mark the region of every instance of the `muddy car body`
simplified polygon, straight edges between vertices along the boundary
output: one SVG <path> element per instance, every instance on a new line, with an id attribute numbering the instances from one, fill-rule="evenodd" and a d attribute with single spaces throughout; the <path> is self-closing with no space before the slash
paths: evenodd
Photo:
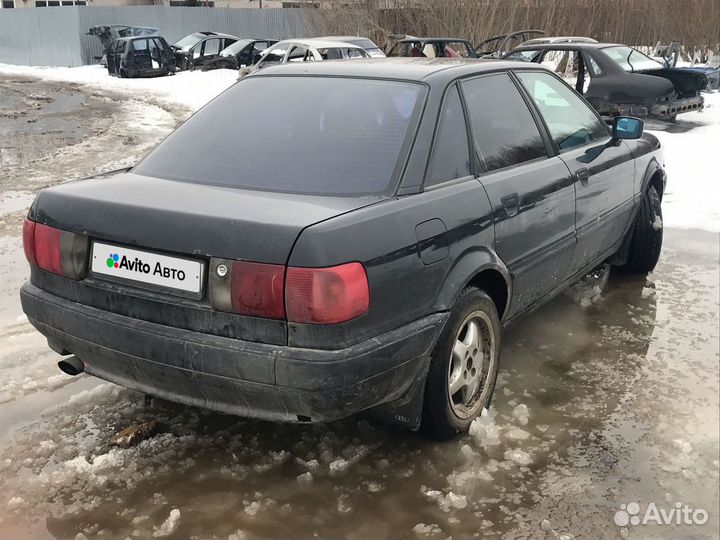
<path id="1" fill-rule="evenodd" d="M 240 39 L 235 36 L 210 31 L 194 32 L 186 36 L 171 45 L 175 55 L 176 65 L 178 70 L 206 69 L 217 61 L 221 52 Z"/>
<path id="2" fill-rule="evenodd" d="M 408 36 L 397 41 L 389 50 L 387 56 L 390 57 L 416 57 L 439 58 L 477 58 L 477 54 L 469 41 L 463 39 L 443 37 L 433 38 L 419 38 Z"/>
<path id="3" fill-rule="evenodd" d="M 21 289 L 22 309 L 62 356 L 66 373 L 85 372 L 163 398 L 235 414 L 285 422 L 326 422 L 366 410 L 413 429 L 421 424 L 433 435 L 445 439 L 464 431 L 489 401 L 497 374 L 501 329 L 542 304 L 598 264 L 609 259 L 630 271 L 647 272 L 655 266 L 663 237 L 659 206 L 666 180 L 658 141 L 633 118 L 618 118 L 612 131 L 587 103 L 556 76 L 538 65 L 499 61 L 390 59 L 352 62 L 318 62 L 271 67 L 243 79 L 190 118 L 133 169 L 43 190 L 33 203 L 24 226 L 24 245 L 32 277 Z M 549 107 L 542 99 L 548 88 L 559 95 Z"/>
<path id="4" fill-rule="evenodd" d="M 702 110 L 704 102 L 700 92 L 707 86 L 707 78 L 701 74 L 679 69 L 667 68 L 636 50 L 623 45 L 603 43 L 567 43 L 563 44 L 544 44 L 521 46 L 506 55 L 504 59 L 541 63 L 553 69 L 578 91 L 604 116 L 631 114 L 637 116 L 651 116 L 671 120 L 681 113 Z"/>
<path id="5" fill-rule="evenodd" d="M 149 36 L 147 37 L 132 37 L 116 39 L 111 45 L 107 55 L 107 70 L 110 75 L 124 78 L 151 77 L 167 75 L 175 70 L 175 58 L 172 50 L 164 38 L 160 36 Z"/>

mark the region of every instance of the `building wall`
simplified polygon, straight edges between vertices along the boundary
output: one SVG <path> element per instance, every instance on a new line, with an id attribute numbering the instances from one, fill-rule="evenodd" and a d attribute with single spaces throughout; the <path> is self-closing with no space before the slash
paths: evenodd
<path id="1" fill-rule="evenodd" d="M 0 0 L 0 9 L 8 9 L 13 8 L 18 9 L 42 7 L 54 7 L 91 6 L 101 7 L 110 6 L 126 6 L 157 5 L 174 6 L 185 2 L 185 0 Z M 285 2 L 281 0 L 194 0 L 197 7 L 202 7 L 206 3 L 213 7 L 244 9 L 272 9 L 283 8 Z M 316 0 L 294 0 L 295 5 L 307 2 L 312 3 Z"/>
<path id="2" fill-rule="evenodd" d="M 264 37 L 278 39 L 286 39 L 292 37 L 307 37 L 315 35 L 306 9 L 238 9 L 230 8 L 150 6 L 142 6 L 54 7 L 38 9 L 5 9 L 0 15 L 0 63 L 31 65 L 74 66 L 95 63 L 103 53 L 99 38 L 87 34 L 89 28 L 96 25 L 121 24 L 157 27 L 170 44 L 182 37 L 196 31 L 217 31 L 241 37 Z"/>

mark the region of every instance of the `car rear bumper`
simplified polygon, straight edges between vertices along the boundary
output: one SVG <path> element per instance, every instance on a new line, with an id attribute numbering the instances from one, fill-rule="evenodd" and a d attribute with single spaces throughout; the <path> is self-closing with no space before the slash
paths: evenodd
<path id="1" fill-rule="evenodd" d="M 680 99 L 656 104 L 651 107 L 650 114 L 657 117 L 665 118 L 688 112 L 700 110 L 704 109 L 704 100 L 702 96 L 696 96 L 688 98 Z"/>
<path id="2" fill-rule="evenodd" d="M 446 313 L 434 314 L 372 339 L 341 350 L 305 349 L 265 344 L 215 336 L 140 320 L 72 302 L 27 283 L 21 289 L 22 306 L 30 321 L 47 339 L 53 350 L 75 354 L 84 363 L 86 372 L 109 381 L 168 400 L 227 413 L 276 421 L 299 422 L 324 422 L 342 418 L 378 405 L 402 399 L 415 381 L 426 373 L 432 348 L 446 319 Z"/>

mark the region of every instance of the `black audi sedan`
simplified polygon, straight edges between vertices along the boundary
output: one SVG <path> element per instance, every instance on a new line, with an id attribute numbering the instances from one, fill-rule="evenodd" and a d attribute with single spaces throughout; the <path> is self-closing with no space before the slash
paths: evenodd
<path id="1" fill-rule="evenodd" d="M 490 402 L 499 368 L 502 330 L 604 261 L 641 274 L 654 269 L 662 244 L 661 201 L 666 182 L 659 142 L 635 118 L 617 117 L 611 129 L 577 93 L 553 73 L 537 65 L 498 61 L 400 59 L 290 64 L 268 68 L 242 79 L 191 117 L 134 168 L 41 190 L 24 222 L 24 245 L 32 275 L 21 291 L 23 311 L 61 357 L 60 366 L 69 375 L 84 372 L 165 399 L 244 416 L 294 423 L 327 422 L 364 411 L 445 440 L 463 433 Z"/>

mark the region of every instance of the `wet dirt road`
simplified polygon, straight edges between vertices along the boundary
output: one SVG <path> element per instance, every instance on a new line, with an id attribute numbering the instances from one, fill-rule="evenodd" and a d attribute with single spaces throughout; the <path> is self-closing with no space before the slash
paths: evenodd
<path id="1" fill-rule="evenodd" d="M 471 434 L 452 443 L 436 444 L 409 433 L 356 418 L 325 426 L 285 426 L 235 418 L 162 403 L 146 409 L 140 394 L 84 376 L 69 379 L 55 368 L 57 357 L 21 315 L 17 290 L 29 273 L 22 254 L 20 227 L 26 205 L 40 186 L 90 173 L 107 165 L 131 125 L 146 124 L 148 130 L 136 130 L 123 159 L 133 160 L 158 141 L 183 114 L 74 88 L 0 81 L 0 104 L 7 103 L 8 92 L 60 94 L 69 93 L 69 118 L 76 118 L 76 134 L 60 141 L 44 138 L 45 154 L 3 163 L 0 176 L 0 509 L 0 538 L 115 538 L 156 536 L 172 538 L 319 537 L 380 538 L 390 537 L 617 538 L 718 538 L 719 351 L 718 304 L 720 289 L 718 235 L 701 231 L 667 230 L 660 266 L 647 280 L 598 272 L 510 330 L 504 338 L 498 387 L 491 412 L 474 424 Z M 650 502 L 668 513 L 677 503 L 707 512 L 707 522 L 695 525 L 615 524 L 644 514 Z M 130 449 L 111 446 L 114 433 L 149 419 L 160 422 L 158 433 Z M 64 113 L 35 109 L 36 124 L 53 125 Z"/>

